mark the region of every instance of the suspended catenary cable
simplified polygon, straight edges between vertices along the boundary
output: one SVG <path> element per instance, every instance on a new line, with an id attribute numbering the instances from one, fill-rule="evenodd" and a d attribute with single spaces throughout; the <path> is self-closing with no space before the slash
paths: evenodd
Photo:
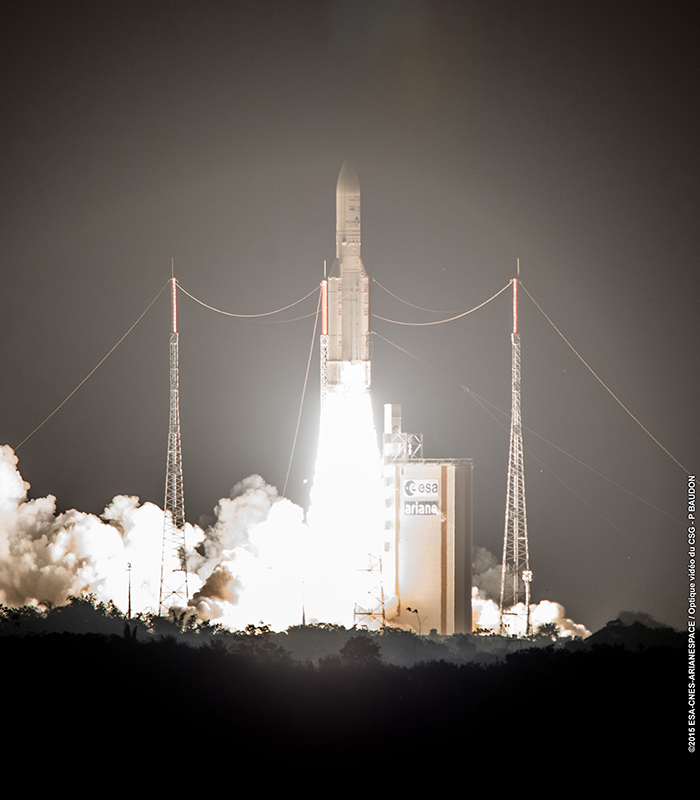
<path id="1" fill-rule="evenodd" d="M 120 339 L 87 375 L 55 409 L 33 430 L 14 448 L 15 452 L 25 443 L 55 415 L 107 359 L 132 331 L 154 304 L 171 280 L 168 280 L 139 317 Z M 276 314 L 298 305 L 319 290 L 317 287 L 300 299 L 286 306 L 276 310 L 259 314 L 237 314 L 221 310 L 207 304 L 195 297 L 185 289 L 176 281 L 177 287 L 197 303 L 215 312 L 229 316 L 243 318 L 257 318 Z M 313 316 L 315 312 L 283 322 L 291 322 Z"/>
<path id="2" fill-rule="evenodd" d="M 280 320 L 269 320 L 255 319 L 251 321 L 257 324 L 275 324 L 280 325 L 301 320 L 310 318 L 316 315 L 315 311 L 304 315 L 293 318 Z"/>
<path id="3" fill-rule="evenodd" d="M 507 431 L 506 426 L 493 414 L 489 407 L 506 417 L 510 417 L 509 413 L 477 394 L 466 386 L 429 363 L 418 357 L 374 331 L 373 334 L 410 357 L 422 364 L 456 385 L 471 396 L 500 427 Z M 528 427 L 522 426 L 526 431 L 573 460 L 586 469 L 595 474 L 612 485 L 653 509 L 675 521 L 680 521 L 662 509 L 613 480 L 539 434 Z M 539 461 L 528 449 L 528 454 Z M 550 473 L 551 470 L 543 465 Z"/>
<path id="4" fill-rule="evenodd" d="M 177 282 L 177 287 L 189 297 L 204 307 L 221 314 L 228 316 L 239 318 L 257 318 L 276 314 L 286 310 L 302 302 L 319 290 L 317 286 L 302 298 L 286 306 L 272 311 L 255 314 L 239 314 L 222 310 L 205 303 L 183 288 L 179 282 Z M 306 317 L 300 317 L 297 319 L 302 319 Z M 289 322 L 294 320 L 285 320 Z"/>
<path id="5" fill-rule="evenodd" d="M 385 318 L 375 314 L 371 315 L 377 319 L 396 324 L 408 326 L 429 326 L 443 324 L 463 317 L 470 314 L 488 304 L 511 286 L 510 282 L 491 297 L 485 301 L 473 308 L 446 319 L 438 320 L 427 322 L 411 322 L 399 321 Z"/>
<path id="6" fill-rule="evenodd" d="M 307 365 L 299 412 L 289 463 L 285 480 L 284 487 L 282 494 L 286 497 L 286 491 L 294 455 L 302 414 L 305 396 L 306 391 L 316 335 L 319 313 L 321 305 L 321 295 L 319 292 L 319 297 L 310 350 Z"/>
<path id="7" fill-rule="evenodd" d="M 576 350 L 528 291 L 521 283 L 521 286 L 531 300 L 563 340 L 597 380 L 624 410 L 661 449 L 680 467 L 688 474 L 688 470 L 673 456 L 667 448 L 662 445 L 640 421 L 622 402 L 608 386 L 603 381 Z"/>
<path id="8" fill-rule="evenodd" d="M 399 297 L 381 284 L 376 278 L 370 278 L 371 281 L 391 296 L 397 300 L 413 308 L 431 313 L 445 314 L 446 313 L 451 314 L 457 312 L 430 309 L 416 305 Z"/>
<path id="9" fill-rule="evenodd" d="M 171 281 L 168 280 L 143 312 L 128 330 L 100 361 L 63 401 L 27 436 L 14 448 L 16 451 L 27 441 L 52 417 L 59 411 L 62 407 L 82 386 L 106 360 L 131 332 L 150 309 Z"/>
<path id="10" fill-rule="evenodd" d="M 611 527 L 631 542 L 643 552 L 665 568 L 670 569 L 669 565 L 659 559 L 616 525 L 608 519 L 581 495 L 561 478 L 529 449 L 524 448 L 530 458 L 534 459 L 537 463 L 562 485 L 578 498 L 586 506 Z M 531 433 L 613 485 L 673 520 L 679 521 L 661 509 L 612 480 L 552 443 L 543 437 L 528 428 L 525 429 Z M 482 399 L 472 393 L 475 399 L 503 430 L 507 432 L 507 427 L 482 403 Z M 507 414 L 494 406 L 499 413 Z"/>

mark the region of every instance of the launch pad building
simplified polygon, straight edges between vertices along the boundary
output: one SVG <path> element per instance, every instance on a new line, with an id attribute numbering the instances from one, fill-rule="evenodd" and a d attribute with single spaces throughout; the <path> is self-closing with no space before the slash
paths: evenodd
<path id="1" fill-rule="evenodd" d="M 435 632 L 446 635 L 471 632 L 471 600 L 472 494 L 473 463 L 471 459 L 427 459 L 422 457 L 422 435 L 401 432 L 401 406 L 385 405 L 383 457 L 386 513 L 386 541 L 384 558 L 393 560 L 398 614 L 390 622 L 411 626 L 419 633 Z"/>

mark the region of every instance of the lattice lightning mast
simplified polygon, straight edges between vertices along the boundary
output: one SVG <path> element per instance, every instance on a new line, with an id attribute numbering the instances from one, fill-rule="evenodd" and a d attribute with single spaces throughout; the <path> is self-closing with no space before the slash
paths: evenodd
<path id="1" fill-rule="evenodd" d="M 159 615 L 175 606 L 186 608 L 188 599 L 185 536 L 185 519 L 179 407 L 179 334 L 177 330 L 176 282 L 173 265 L 172 284 L 172 325 L 170 339 L 170 410 L 167 464 L 164 507 L 164 520 L 159 607 Z"/>
<path id="2" fill-rule="evenodd" d="M 530 588 L 532 573 L 529 567 L 529 556 L 526 515 L 520 394 L 520 338 L 517 325 L 517 288 L 519 280 L 519 263 L 518 259 L 517 278 L 513 279 L 513 331 L 511 335 L 512 351 L 512 404 L 508 471 L 500 603 L 500 632 L 503 636 L 509 632 L 507 617 L 516 613 L 512 608 L 522 601 L 525 606 L 525 636 L 532 633 L 530 613 Z"/>

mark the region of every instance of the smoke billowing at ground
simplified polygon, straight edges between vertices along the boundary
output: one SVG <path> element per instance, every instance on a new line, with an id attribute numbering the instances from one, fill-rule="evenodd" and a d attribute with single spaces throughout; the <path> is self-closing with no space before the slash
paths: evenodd
<path id="1" fill-rule="evenodd" d="M 474 630 L 497 631 L 499 627 L 499 604 L 501 573 L 501 565 L 492 553 L 482 547 L 474 547 L 473 558 L 472 616 Z M 532 630 L 536 631 L 540 626 L 555 624 L 560 636 L 573 636 L 586 637 L 591 633 L 585 627 L 567 618 L 564 607 L 559 603 L 547 600 L 543 600 L 537 604 L 531 604 L 530 609 Z M 524 604 L 520 603 L 513 607 L 505 620 L 509 634 L 521 636 L 526 634 L 526 610 Z"/>
<path id="2" fill-rule="evenodd" d="M 302 509 L 283 497 L 256 474 L 236 485 L 230 495 L 217 504 L 215 521 L 205 530 L 189 523 L 186 528 L 191 606 L 197 617 L 237 629 L 262 621 L 278 631 L 305 621 L 352 625 L 352 599 L 357 597 L 357 560 L 377 543 L 361 539 L 350 546 L 342 526 L 333 531 L 328 506 L 315 501 L 307 526 Z M 57 514 L 54 496 L 27 500 L 28 485 L 19 473 L 17 457 L 9 446 L 0 447 L 0 602 L 9 606 L 44 606 L 65 604 L 69 597 L 89 593 L 126 611 L 130 564 L 132 613 L 157 611 L 158 603 L 163 516 L 161 508 L 132 496 L 116 496 L 99 517 L 74 510 Z M 500 569 L 495 558 L 482 548 L 475 548 L 474 628 L 497 630 L 498 608 L 494 591 Z M 567 619 L 562 605 L 545 600 L 532 607 L 533 626 L 554 622 L 561 635 L 587 636 L 586 628 Z M 351 527 L 359 521 L 349 513 L 343 517 Z M 330 503 L 343 501 L 332 494 L 326 495 Z M 376 507 L 376 496 L 369 503 L 370 515 Z M 358 446 L 365 459 L 372 451 Z M 350 493 L 361 489 L 350 482 Z M 346 580 L 343 592 L 335 590 Z"/>
<path id="3" fill-rule="evenodd" d="M 351 383 L 330 395 L 321 430 L 319 453 L 308 524 L 302 510 L 254 474 L 238 484 L 215 508 L 215 521 L 206 530 L 187 524 L 186 537 L 191 606 L 200 619 L 215 621 L 236 630 L 261 621 L 277 630 L 303 622 L 329 622 L 352 626 L 354 608 L 371 587 L 360 585 L 367 574 L 359 569 L 363 555 L 380 553 L 382 528 L 381 469 L 369 395 L 361 383 Z M 126 610 L 128 564 L 132 570 L 132 611 L 155 611 L 158 606 L 163 511 L 151 503 L 140 506 L 137 497 L 116 497 L 100 517 L 73 511 L 57 515 L 53 497 L 27 501 L 27 486 L 17 469 L 17 459 L 10 447 L 3 447 L 2 470 L 3 543 L 0 590 L 5 604 L 64 604 L 69 596 L 89 592 Z"/>
<path id="4" fill-rule="evenodd" d="M 54 496 L 27 500 L 28 483 L 24 481 L 17 468 L 17 458 L 9 445 L 0 448 L 0 601 L 9 606 L 63 604 L 72 595 L 88 592 L 105 602 L 111 600 L 122 609 L 126 609 L 128 587 L 127 568 L 131 563 L 132 609 L 139 610 L 158 608 L 158 582 L 163 520 L 163 511 L 152 503 L 140 505 L 137 497 L 116 496 L 100 518 L 74 510 L 57 514 Z"/>

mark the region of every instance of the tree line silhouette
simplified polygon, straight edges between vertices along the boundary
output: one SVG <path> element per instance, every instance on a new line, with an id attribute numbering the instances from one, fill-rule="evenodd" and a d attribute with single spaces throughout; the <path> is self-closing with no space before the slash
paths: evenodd
<path id="1" fill-rule="evenodd" d="M 126 737 L 143 735 L 146 723 L 155 734 L 208 739 L 209 745 L 247 758 L 273 752 L 284 758 L 314 757 L 337 758 L 365 747 L 396 756 L 436 757 L 455 752 L 488 753 L 514 737 L 534 754 L 544 747 L 575 754 L 598 752 L 684 752 L 685 712 L 683 701 L 684 637 L 671 629 L 615 620 L 584 641 L 557 640 L 549 630 L 529 641 L 490 636 L 421 637 L 406 631 L 390 628 L 374 633 L 332 625 L 295 626 L 277 634 L 261 623 L 238 633 L 205 623 L 143 615 L 129 621 L 113 606 L 97 604 L 90 598 L 73 598 L 67 606 L 45 610 L 0 608 L 0 662 L 16 708 L 7 724 L 19 738 L 35 736 L 39 718 L 67 726 L 93 724 Z"/>

